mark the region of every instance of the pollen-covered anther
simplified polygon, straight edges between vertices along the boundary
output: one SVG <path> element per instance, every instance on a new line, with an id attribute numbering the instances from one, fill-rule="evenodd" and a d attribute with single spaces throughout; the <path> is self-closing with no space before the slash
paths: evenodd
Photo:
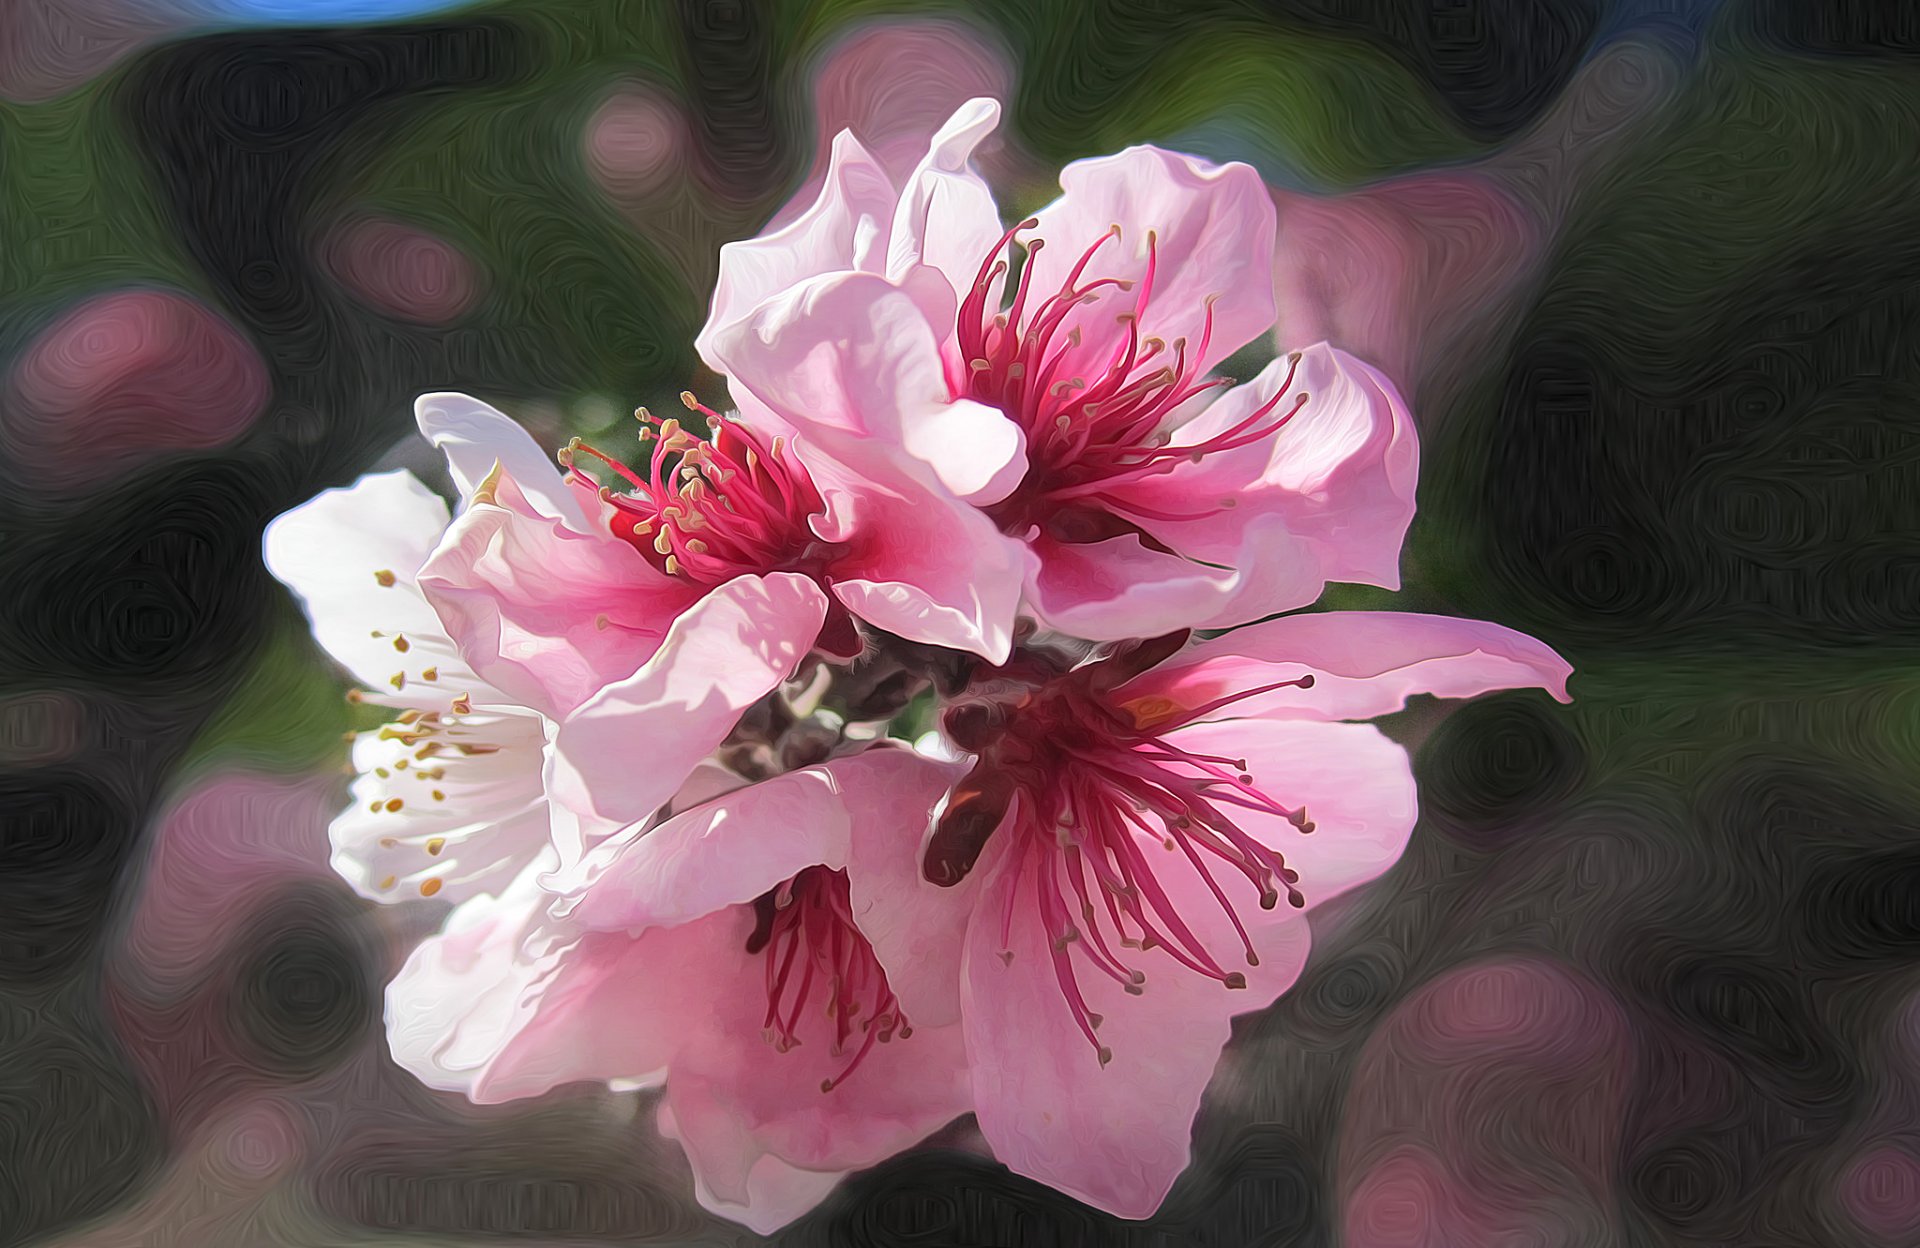
<path id="1" fill-rule="evenodd" d="M 660 419 L 643 409 L 637 411 L 643 444 L 650 443 L 646 464 L 637 471 L 584 444 L 579 448 L 611 469 L 631 487 L 623 493 L 602 489 L 613 510 L 610 529 L 667 574 L 712 586 L 745 572 L 800 569 L 816 544 L 809 521 L 825 507 L 808 473 L 777 436 L 766 443 L 742 424 L 699 403 L 690 392 L 683 392 L 682 402 L 705 418 L 710 434 L 704 439 L 683 428 L 677 419 Z"/>

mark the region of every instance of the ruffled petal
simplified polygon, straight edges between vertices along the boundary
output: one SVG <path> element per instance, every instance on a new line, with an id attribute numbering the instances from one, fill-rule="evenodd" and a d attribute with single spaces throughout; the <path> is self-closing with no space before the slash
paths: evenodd
<path id="1" fill-rule="evenodd" d="M 1221 568 L 1150 547 L 1131 533 L 1090 543 L 1068 543 L 1041 536 L 1031 543 L 1041 565 L 1029 588 L 1029 609 L 1048 625 L 1068 634 L 1096 641 L 1153 636 L 1184 627 L 1218 627 L 1311 602 L 1325 586 L 1313 550 L 1291 536 L 1282 520 L 1269 516 L 1250 527 L 1246 535 L 1249 552 L 1245 568 Z"/>
<path id="2" fill-rule="evenodd" d="M 935 887 L 921 877 L 920 857 L 937 806 L 967 769 L 963 764 L 938 761 L 902 748 L 872 748 L 837 765 L 850 818 L 846 864 L 853 917 L 872 947 L 903 1010 L 916 1029 L 956 1024 L 960 1015 L 960 958 L 978 881 L 968 880 L 952 888 Z"/>
<path id="3" fill-rule="evenodd" d="M 550 856 L 534 864 L 500 897 L 477 896 L 453 910 L 443 930 L 417 947 L 387 990 L 387 1032 L 396 1061 L 431 1087 L 462 1092 L 478 1104 L 535 1096 L 565 1082 L 621 1080 L 633 1086 L 657 1083 L 685 1037 L 687 1017 L 696 1016 L 712 993 L 715 973 L 735 967 L 735 958 L 710 924 L 651 932 L 637 941 L 621 934 L 571 932 L 546 917 L 548 897 L 537 878 L 553 862 Z"/>
<path id="4" fill-rule="evenodd" d="M 815 203 L 787 226 L 753 239 L 726 244 L 721 248 L 719 274 L 709 316 L 695 343 L 702 360 L 717 372 L 732 373 L 734 365 L 722 341 L 724 331 L 744 320 L 760 303 L 812 277 L 839 271 L 879 272 L 885 266 L 891 225 L 899 198 L 883 168 L 849 131 L 842 131 L 834 140 L 828 173 Z"/>
<path id="5" fill-rule="evenodd" d="M 1179 461 L 1172 471 L 1118 484 L 1104 496 L 1116 509 L 1169 546 L 1194 558 L 1245 568 L 1264 553 L 1247 539 L 1251 525 L 1277 515 L 1291 535 L 1310 546 L 1326 579 L 1398 587 L 1400 545 L 1414 513 L 1418 455 L 1416 435 L 1404 402 L 1383 374 L 1323 342 L 1300 353 L 1297 366 L 1286 357 L 1274 361 L 1252 381 L 1233 388 L 1173 434 L 1173 445 L 1203 447 L 1212 439 L 1236 441 L 1293 413 L 1276 433 L 1259 441 Z M 1287 607 L 1271 607 L 1243 617 L 1249 619 Z M 1194 517 L 1166 521 L 1166 514 Z M 1278 393 L 1291 373 L 1292 385 Z"/>
<path id="6" fill-rule="evenodd" d="M 815 526 L 823 540 L 844 544 L 845 550 L 828 568 L 833 594 L 858 617 L 905 639 L 975 653 L 995 664 L 1006 661 L 1023 585 L 1035 561 L 1022 543 L 1001 533 L 984 514 L 945 491 L 905 477 L 885 487 L 825 464 L 814 480 L 828 502 L 827 516 Z"/>
<path id="7" fill-rule="evenodd" d="M 1041 621 L 1063 632 L 1094 641 L 1157 635 L 1186 625 L 1197 615 L 1211 615 L 1231 600 L 1237 576 L 1230 570 L 1202 566 L 1172 553 L 1150 549 L 1136 536 L 1129 534 L 1089 543 L 1063 543 L 1041 536 L 1032 542 L 1041 564 L 1029 588 L 1029 607 Z"/>
<path id="8" fill-rule="evenodd" d="M 1272 717 L 1297 719 L 1364 720 L 1398 711 L 1410 695 L 1423 693 L 1445 698 L 1466 698 L 1497 689 L 1539 687 L 1564 703 L 1571 666 L 1545 644 L 1501 625 L 1469 619 L 1396 612 L 1327 612 L 1291 616 L 1245 627 L 1193 646 L 1124 685 L 1116 694 L 1145 719 L 1171 723 L 1190 708 L 1311 674 L 1312 688 L 1281 688 L 1241 698 L 1208 713 L 1208 718 Z"/>
<path id="9" fill-rule="evenodd" d="M 998 1158 L 1011 1169 L 1121 1217 L 1145 1218 L 1155 1211 L 1190 1157 L 1191 1124 L 1236 1014 L 1264 1008 L 1297 979 L 1309 949 L 1308 925 L 1292 912 L 1253 910 L 1246 918 L 1261 964 L 1242 968 L 1248 987 L 1235 991 L 1178 965 L 1163 949 L 1140 953 L 1132 961 L 1148 977 L 1140 996 L 1127 995 L 1116 982 L 1077 959 L 1076 980 L 1090 1010 L 1103 1018 L 1096 1036 L 1112 1057 L 1106 1065 L 1071 1016 L 1052 963 L 1054 936 L 1040 922 L 1033 871 L 1014 872 L 1011 857 L 984 892 L 968 935 L 965 969 L 966 1030 L 978 1125 Z M 1157 877 L 1190 927 L 1222 961 L 1241 947 L 1218 903 L 1193 873 L 1168 869 Z M 1167 859 L 1157 842 L 1145 842 L 1141 852 Z"/>
<path id="10" fill-rule="evenodd" d="M 737 397 L 744 391 L 802 436 L 810 446 L 885 485 L 905 475 L 936 479 L 955 495 L 980 501 L 1024 474 L 1024 434 L 999 411 L 970 401 L 951 403 L 939 342 L 953 321 L 952 297 L 943 279 L 922 268 L 900 286 L 870 274 L 844 273 L 813 280 L 766 302 L 738 326 L 720 335 Z"/>
<path id="11" fill-rule="evenodd" d="M 771 1156 L 788 1165 L 815 1171 L 841 1173 L 870 1166 L 908 1147 L 969 1109 L 964 1043 L 959 1026 L 913 1028 L 871 1048 L 852 1071 L 854 1039 L 846 1051 L 836 1052 L 825 1013 L 810 1007 L 799 1044 L 782 1052 L 761 1035 L 765 1008 L 763 955 L 743 953 L 755 916 L 746 907 L 734 907 L 701 921 L 723 931 L 742 961 L 731 979 L 716 978 L 706 1007 L 695 1019 L 667 1082 L 671 1122 L 703 1186 L 720 1201 L 743 1207 L 756 1205 L 752 1179 L 762 1157 Z"/>
<path id="12" fill-rule="evenodd" d="M 674 619 L 699 595 L 697 587 L 664 575 L 603 525 L 586 533 L 541 513 L 504 468 L 485 492 L 454 522 L 420 573 L 420 585 L 461 650 L 485 677 L 527 704 L 560 716 L 606 685 L 629 677 L 656 649 Z"/>
<path id="13" fill-rule="evenodd" d="M 730 1148 L 699 1137 L 697 1154 L 688 1146 L 668 1101 L 661 1102 L 657 1114 L 658 1130 L 663 1137 L 683 1144 L 692 1165 L 696 1199 L 708 1211 L 748 1227 L 759 1235 L 769 1235 L 809 1212 L 828 1197 L 844 1176 L 844 1172 L 811 1170 L 792 1166 L 765 1152 L 753 1156 L 743 1176 L 735 1153 L 746 1159 L 750 1146 L 739 1143 Z M 719 1192 L 708 1176 L 719 1175 Z"/>
<path id="14" fill-rule="evenodd" d="M 626 930 L 688 922 L 730 905 L 745 905 L 811 866 L 844 867 L 849 832 L 848 795 L 841 774 L 853 758 L 797 770 L 748 785 L 653 825 L 639 824 L 595 846 L 563 884 L 573 895 L 564 912 L 571 921 L 596 929 Z"/>
<path id="15" fill-rule="evenodd" d="M 1285 855 L 1287 865 L 1301 874 L 1298 886 L 1310 908 L 1385 873 L 1403 854 L 1417 818 L 1417 792 L 1406 751 L 1369 724 L 1250 719 L 1196 725 L 1166 734 L 1168 742 L 1190 752 L 1243 759 L 1258 788 L 1288 808 L 1304 808 L 1316 828 L 1305 834 L 1284 818 L 1235 807 L 1235 825 Z"/>
<path id="16" fill-rule="evenodd" d="M 1137 283 L 1130 291 L 1106 287 L 1062 324 L 1082 330 L 1084 359 L 1097 362 L 1109 358 L 1123 346 L 1127 330 L 1119 315 L 1134 312 L 1144 291 L 1146 300 L 1138 322 L 1142 339 L 1184 340 L 1199 375 L 1272 326 L 1276 313 L 1271 272 L 1277 221 L 1272 201 L 1257 171 L 1241 163 L 1222 165 L 1141 145 L 1112 156 L 1076 161 L 1061 171 L 1062 197 L 1040 213 L 1033 236 L 1046 242 L 1034 259 L 1033 291 L 1044 297 L 1057 292 L 1088 249 L 1118 224 L 1121 235 L 1102 244 L 1080 281 L 1113 278 Z M 1153 239 L 1153 282 L 1142 286 L 1147 275 L 1150 234 Z"/>
<path id="17" fill-rule="evenodd" d="M 825 1043 L 803 1044 L 784 1053 L 774 1051 L 756 1032 L 734 1033 L 745 1046 L 709 1046 L 675 1064 L 667 1088 L 673 1127 L 693 1167 L 703 1205 L 767 1234 L 809 1210 L 847 1173 L 870 1167 L 916 1144 L 970 1108 L 963 1036 L 960 1027 L 921 1028 L 873 1048 L 853 1073 L 826 1092 L 820 1084 L 842 1073 L 848 1058 L 833 1056 Z"/>
<path id="18" fill-rule="evenodd" d="M 446 455 L 451 473 L 464 499 L 479 491 L 497 466 L 515 479 L 537 513 L 563 522 L 577 532 L 586 532 L 589 524 L 578 500 L 566 486 L 551 454 L 541 449 L 518 423 L 483 401 L 453 391 L 423 394 L 415 402 L 416 421 L 423 435 Z"/>
<path id="19" fill-rule="evenodd" d="M 984 97 L 970 100 L 960 107 L 930 141 L 928 153 L 905 182 L 894 219 L 886 269 L 887 277 L 899 281 L 917 264 L 927 265 L 944 274 L 958 299 L 971 288 L 979 268 L 1002 237 L 1003 229 L 992 193 L 972 165 L 973 152 L 998 126 L 1001 110 L 997 101 Z"/>
<path id="20" fill-rule="evenodd" d="M 791 572 L 739 577 L 714 589 L 675 621 L 657 652 L 629 679 L 607 687 L 566 718 L 558 730 L 548 769 L 549 793 L 584 822 L 579 835 L 592 840 L 653 816 L 675 793 L 693 769 L 719 746 L 745 709 L 785 680 L 811 647 L 825 618 L 827 599 L 810 578 Z M 586 845 L 562 846 L 570 857 Z"/>

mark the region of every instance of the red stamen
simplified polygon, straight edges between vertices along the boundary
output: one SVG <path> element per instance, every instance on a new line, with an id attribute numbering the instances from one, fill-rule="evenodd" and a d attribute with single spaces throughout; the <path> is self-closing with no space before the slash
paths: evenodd
<path id="1" fill-rule="evenodd" d="M 956 711 L 985 777 L 1015 786 L 994 835 L 1018 838 L 1004 862 L 1016 875 L 1000 917 L 1002 949 L 1009 949 L 1016 906 L 1026 906 L 1050 941 L 1049 962 L 1065 1008 L 1103 1064 L 1112 1056 L 1097 1038 L 1100 1021 L 1077 980 L 1085 966 L 1136 994 L 1145 991 L 1145 975 L 1116 955 L 1115 948 L 1161 949 L 1173 963 L 1233 990 L 1247 985 L 1245 972 L 1227 969 L 1168 886 L 1166 872 L 1191 873 L 1232 928 L 1247 966 L 1259 966 L 1259 953 L 1240 907 L 1246 902 L 1216 876 L 1215 865 L 1223 862 L 1247 880 L 1261 909 L 1273 909 L 1283 892 L 1296 908 L 1306 903 L 1282 851 L 1243 831 L 1233 811 L 1246 810 L 1312 830 L 1304 811 L 1283 805 L 1257 784 L 1244 759 L 1186 749 L 1164 735 L 1244 697 L 1284 687 L 1312 688 L 1311 676 L 1281 681 L 1184 709 L 1152 696 L 1125 701 L 1124 684 L 1141 671 L 1130 650 L 1027 685 L 990 713 L 966 703 Z M 1155 649 L 1149 663 L 1167 657 Z"/>
<path id="2" fill-rule="evenodd" d="M 629 493 L 601 492 L 614 509 L 611 529 L 664 571 L 703 584 L 719 584 L 741 573 L 813 569 L 825 550 L 812 534 L 809 521 L 825 507 L 808 473 L 776 436 L 769 445 L 744 426 L 700 404 L 691 394 L 682 394 L 687 407 L 706 416 L 711 436 L 699 439 L 673 419 L 661 420 L 641 408 L 642 438 L 653 440 L 645 477 L 594 448 L 575 442 L 568 451 L 583 451 L 611 467 L 634 488 Z"/>
<path id="3" fill-rule="evenodd" d="M 1178 468 L 1182 462 L 1246 447 L 1276 436 L 1307 399 L 1301 395 L 1279 419 L 1268 418 L 1293 381 L 1291 370 L 1275 396 L 1232 428 L 1198 444 L 1171 446 L 1168 426 L 1178 408 L 1206 390 L 1230 382 L 1197 377 L 1197 362 L 1207 359 L 1214 329 L 1212 296 L 1207 299 L 1197 348 L 1180 339 L 1170 345 L 1155 339 L 1141 340 L 1139 326 L 1160 283 L 1157 235 L 1148 231 L 1144 271 L 1137 281 L 1105 276 L 1085 280 L 1106 244 L 1120 236 L 1115 225 L 1086 247 L 1057 290 L 1043 297 L 1034 285 L 1035 261 L 1045 239 L 1022 243 L 1019 236 L 1039 223 L 1032 218 L 1009 229 L 981 261 L 974 284 L 960 307 L 956 329 L 962 364 L 950 381 L 954 395 L 993 404 L 1024 429 L 1031 466 L 1019 489 L 990 510 L 1005 532 L 1027 532 L 1078 499 L 1105 506 L 1129 525 L 1136 520 L 1184 521 L 1211 514 L 1152 511 L 1114 499 L 1109 491 L 1129 482 Z M 1108 289 L 1134 292 L 1130 310 L 1115 314 L 1126 332 L 1094 354 L 1082 342 L 1092 309 Z M 1004 311 L 987 305 L 995 283 L 1008 271 L 1015 246 L 1026 247 L 1026 260 L 1012 299 Z"/>
<path id="4" fill-rule="evenodd" d="M 853 922 L 846 873 L 823 867 L 809 867 L 755 904 L 759 921 L 747 947 L 750 953 L 765 952 L 767 1007 L 764 1024 L 769 1042 L 783 1054 L 802 1043 L 806 1010 L 816 979 L 827 982 L 826 1016 L 832 1020 L 832 1054 L 843 1057 L 847 1043 L 858 1031 L 861 1042 L 839 1074 L 821 1082 L 821 1092 L 830 1092 L 844 1082 L 866 1058 L 875 1043 L 910 1036 L 911 1030 L 869 943 Z"/>

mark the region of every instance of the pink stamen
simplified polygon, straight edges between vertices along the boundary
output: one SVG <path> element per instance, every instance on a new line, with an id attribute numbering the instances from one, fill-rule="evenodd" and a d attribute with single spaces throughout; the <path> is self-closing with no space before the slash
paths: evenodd
<path id="1" fill-rule="evenodd" d="M 1178 468 L 1181 464 L 1274 438 L 1307 400 L 1303 395 L 1278 419 L 1268 419 L 1294 379 L 1291 370 L 1274 397 L 1232 428 L 1196 444 L 1173 446 L 1166 430 L 1176 411 L 1197 395 L 1229 381 L 1196 377 L 1196 362 L 1207 359 L 1214 331 L 1213 298 L 1208 298 L 1197 348 L 1183 340 L 1169 344 L 1140 337 L 1139 327 L 1158 287 L 1159 259 L 1156 234 L 1148 231 L 1144 271 L 1136 281 L 1106 275 L 1088 279 L 1107 243 L 1120 236 L 1116 225 L 1086 247 L 1057 290 L 1043 297 L 1034 285 L 1035 260 L 1045 240 L 1022 242 L 1019 235 L 1038 226 L 1035 218 L 1010 228 L 982 260 L 957 318 L 957 340 L 963 362 L 952 382 L 953 394 L 992 404 L 1021 426 L 1027 437 L 1030 471 L 1013 495 L 990 510 L 1005 532 L 1023 532 L 1046 523 L 1059 510 L 1082 500 L 1104 507 L 1123 520 L 1191 521 L 1214 513 L 1153 511 L 1112 497 L 1115 487 Z M 1116 314 L 1127 332 L 1095 354 L 1082 342 L 1091 308 L 1109 289 L 1134 292 L 1130 310 Z M 1013 298 L 1004 311 L 987 304 L 994 285 L 1008 269 L 1016 245 L 1028 252 Z"/>
<path id="2" fill-rule="evenodd" d="M 767 444 L 743 425 L 682 394 L 687 407 L 706 416 L 710 432 L 705 440 L 684 429 L 676 419 L 662 420 L 641 409 L 642 437 L 653 442 L 644 477 L 594 448 L 575 442 L 569 451 L 583 451 L 609 466 L 634 488 L 629 492 L 601 491 L 614 510 L 611 529 L 665 572 L 703 584 L 718 584 L 744 572 L 811 569 L 806 562 L 821 553 L 808 522 L 825 507 L 808 473 L 777 437 Z"/>
<path id="3" fill-rule="evenodd" d="M 833 1022 L 832 1055 L 842 1056 L 849 1040 L 859 1034 L 859 1045 L 840 1073 L 822 1082 L 821 1092 L 829 1092 L 847 1080 L 866 1058 L 875 1043 L 911 1036 L 911 1029 L 867 939 L 853 923 L 847 877 L 843 871 L 811 866 L 755 904 L 758 922 L 747 946 L 749 954 L 765 954 L 767 1006 L 764 1025 L 769 1042 L 783 1054 L 802 1043 L 803 1022 L 816 980 L 827 983 L 826 1012 Z"/>
<path id="4" fill-rule="evenodd" d="M 1246 987 L 1246 973 L 1227 969 L 1164 882 L 1167 870 L 1192 874 L 1228 921 L 1248 967 L 1260 965 L 1258 951 L 1236 895 L 1214 870 L 1223 862 L 1251 885 L 1261 910 L 1273 909 L 1283 894 L 1296 909 L 1305 905 L 1298 878 L 1280 850 L 1247 833 L 1234 812 L 1243 810 L 1287 821 L 1302 833 L 1313 830 L 1304 810 L 1289 808 L 1260 787 L 1244 759 L 1186 749 L 1164 735 L 1241 699 L 1283 687 L 1312 688 L 1309 675 L 1157 714 L 1148 698 L 1140 715 L 1131 708 L 1123 685 L 1139 670 L 1123 652 L 1040 681 L 987 720 L 997 735 L 968 731 L 978 767 L 1012 779 L 1016 787 L 995 835 L 1017 838 L 1003 868 L 1015 873 L 1000 916 L 1002 949 L 1011 948 L 1012 923 L 1023 906 L 1050 941 L 1049 966 L 1073 1022 L 1104 1063 L 1112 1056 L 1098 1039 L 1099 1015 L 1093 1012 L 1077 976 L 1084 967 L 1136 994 L 1146 991 L 1145 975 L 1116 956 L 1115 947 L 1163 950 L 1174 964 L 1233 989 Z M 1157 847 L 1179 852 L 1163 859 Z"/>

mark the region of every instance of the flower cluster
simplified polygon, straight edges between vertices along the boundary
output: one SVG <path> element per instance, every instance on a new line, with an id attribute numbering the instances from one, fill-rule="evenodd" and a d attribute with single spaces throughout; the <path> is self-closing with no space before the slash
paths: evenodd
<path id="1" fill-rule="evenodd" d="M 1400 856 L 1416 816 L 1407 756 L 1369 723 L 1419 692 L 1451 697 L 1536 685 L 1563 699 L 1567 665 L 1540 643 L 1489 623 L 1411 614 L 1303 612 L 1333 579 L 1396 587 L 1400 544 L 1413 511 L 1416 439 L 1402 400 L 1382 374 L 1325 343 L 1284 355 L 1242 385 L 1214 375 L 1222 360 L 1272 327 L 1273 206 L 1255 172 L 1146 147 L 1067 166 L 1057 203 L 1007 229 L 971 158 L 999 111 L 981 99 L 952 118 L 901 187 L 846 133 L 816 204 L 782 230 L 726 248 L 700 354 L 728 379 L 733 408 L 661 420 L 643 411 L 639 455 L 574 444 L 551 458 L 503 414 L 458 393 L 423 396 L 416 415 L 460 488 L 456 513 L 406 472 L 368 476 L 279 518 L 265 536 L 268 566 L 303 598 L 319 640 L 394 717 L 355 740 L 353 804 L 334 824 L 335 867 L 367 897 L 453 903 L 387 990 L 392 1053 L 426 1084 L 497 1103 L 579 1080 L 662 1089 L 660 1129 L 683 1144 L 706 1207 L 766 1231 L 813 1207 L 848 1172 L 875 1164 L 968 1112 L 1005 1165 L 1123 1217 L 1150 1215 L 1188 1160 L 1190 1124 L 1234 1015 L 1265 1008 L 1297 979 L 1309 948 L 1307 910 L 1380 874 Z"/>

